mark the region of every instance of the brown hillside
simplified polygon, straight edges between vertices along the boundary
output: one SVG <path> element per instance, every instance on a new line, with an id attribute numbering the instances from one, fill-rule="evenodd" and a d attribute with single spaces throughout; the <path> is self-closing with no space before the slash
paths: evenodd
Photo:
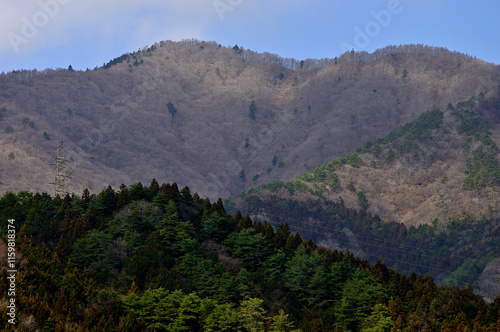
<path id="1" fill-rule="evenodd" d="M 154 177 L 160 182 L 176 182 L 211 198 L 238 193 L 257 184 L 279 179 L 286 180 L 338 156 L 352 151 L 366 142 L 383 136 L 435 105 L 442 108 L 491 89 L 500 83 L 498 66 L 442 49 L 415 45 L 385 48 L 374 53 L 347 53 L 335 59 L 297 61 L 237 48 L 226 48 L 211 42 L 187 41 L 178 43 L 164 42 L 125 56 L 110 67 L 82 72 L 63 70 L 21 71 L 0 75 L 0 106 L 8 110 L 2 114 L 0 138 L 0 192 L 25 190 L 53 192 L 54 162 L 56 141 L 63 140 L 68 161 L 69 191 L 80 193 L 86 186 L 96 191 L 109 184 L 115 187 L 140 181 L 147 185 Z M 454 154 L 455 142 L 449 142 L 450 154 Z M 390 190 L 407 190 L 401 184 Z M 174 105 L 176 112 L 168 108 L 169 102 Z M 256 107 L 250 115 L 252 100 Z M 428 187 L 433 193 L 438 187 Z M 443 164 L 443 168 L 455 166 Z"/>
<path id="2" fill-rule="evenodd" d="M 489 217 L 495 212 L 500 212 L 498 183 L 491 186 L 465 189 L 464 182 L 467 176 L 468 165 L 477 148 L 485 146 L 475 138 L 460 133 L 461 122 L 451 107 L 443 111 L 443 119 L 439 129 L 434 129 L 432 140 L 420 143 L 413 151 L 402 154 L 395 152 L 393 161 L 388 161 L 389 149 L 396 150 L 401 141 L 382 144 L 378 155 L 359 149 L 360 162 L 353 165 L 348 163 L 336 166 L 334 172 L 338 178 L 338 188 L 333 188 L 327 175 L 319 177 L 320 171 L 316 170 L 297 177 L 285 187 L 277 182 L 254 190 L 264 199 L 274 195 L 287 199 L 297 199 L 303 201 L 310 198 L 334 201 L 341 199 L 348 208 L 362 209 L 357 193 L 363 191 L 368 201 L 368 212 L 379 216 L 385 221 L 396 221 L 409 225 L 429 224 L 436 220 L 443 221 L 466 214 L 479 218 L 483 216 Z M 495 119 L 500 112 L 500 88 L 483 96 L 480 100 L 468 101 L 465 108 L 480 118 L 484 119 L 491 129 L 489 135 L 498 147 L 500 143 L 500 130 Z M 241 195 L 235 199 L 237 209 L 247 211 L 247 205 Z M 261 214 L 257 217 L 270 218 L 274 217 Z M 332 170 L 327 167 L 327 174 L 331 174 Z M 297 190 L 289 190 L 290 186 Z"/>

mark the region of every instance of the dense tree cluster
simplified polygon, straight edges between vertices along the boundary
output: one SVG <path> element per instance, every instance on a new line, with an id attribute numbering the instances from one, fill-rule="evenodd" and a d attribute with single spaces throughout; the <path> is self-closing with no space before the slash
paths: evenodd
<path id="1" fill-rule="evenodd" d="M 500 220 L 496 218 L 484 218 L 479 220 L 467 215 L 451 219 L 445 224 L 435 223 L 428 225 L 412 226 L 408 228 L 403 223 L 385 222 L 363 209 L 359 211 L 345 207 L 342 200 L 334 201 L 319 199 L 302 201 L 282 198 L 276 195 L 265 197 L 250 193 L 244 196 L 246 212 L 255 215 L 266 215 L 275 226 L 286 221 L 292 231 L 297 231 L 305 238 L 311 238 L 316 242 L 329 243 L 341 249 L 347 249 L 374 262 L 379 258 L 383 259 L 386 265 L 403 273 L 410 273 L 414 271 L 421 274 L 428 274 L 439 279 L 441 283 L 457 283 L 463 285 L 474 284 L 487 263 L 500 255 L 500 244 L 492 239 L 500 237 Z M 368 204 L 361 190 L 357 194 L 360 205 Z M 351 183 L 351 191 L 356 191 Z"/>
<path id="2" fill-rule="evenodd" d="M 438 109 L 434 108 L 420 115 L 415 121 L 407 123 L 398 130 L 390 132 L 386 137 L 378 139 L 374 143 L 369 142 L 362 148 L 358 149 L 358 152 L 363 153 L 369 152 L 378 157 L 380 153 L 382 145 L 394 146 L 400 155 L 411 153 L 415 154 L 420 144 L 425 143 L 429 143 L 436 139 L 439 130 L 443 122 L 444 113 Z"/>
<path id="3" fill-rule="evenodd" d="M 18 265 L 17 287 L 18 325 L 2 323 L 5 330 L 81 331 L 385 331 L 466 331 L 496 331 L 500 316 L 500 299 L 489 305 L 470 288 L 438 287 L 431 278 L 413 273 L 406 275 L 390 270 L 379 260 L 372 265 L 348 252 L 326 249 L 290 230 L 288 223 L 283 222 L 274 229 L 269 222 L 254 221 L 238 212 L 233 216 L 227 213 L 221 199 L 213 203 L 191 194 L 187 186 L 180 191 L 176 183 L 159 185 L 154 179 L 149 187 L 138 184 L 117 191 L 109 187 L 96 196 L 86 190 L 84 194 L 53 198 L 46 194 L 9 193 L 0 198 L 0 227 L 5 230 L 8 218 L 14 218 L 17 231 Z M 5 300 L 7 284 L 6 274 L 2 271 L 0 277 L 0 301 Z M 7 310 L 3 305 L 0 314 L 4 318 Z"/>
<path id="4" fill-rule="evenodd" d="M 495 187 L 500 185 L 500 166 L 497 159 L 498 152 L 498 148 L 491 136 L 491 132 L 486 121 L 472 110 L 475 105 L 474 101 L 458 103 L 454 108 L 452 105 L 448 106 L 454 116 L 460 120 L 459 133 L 465 136 L 467 140 L 463 150 L 468 153 L 474 142 L 479 142 L 479 146 L 472 152 L 472 156 L 467 161 L 467 168 L 466 172 L 467 176 L 462 187 L 463 190 L 477 190 L 488 187 Z M 495 98 L 490 98 L 489 102 L 495 101 Z M 482 104 L 481 107 L 488 107 Z"/>

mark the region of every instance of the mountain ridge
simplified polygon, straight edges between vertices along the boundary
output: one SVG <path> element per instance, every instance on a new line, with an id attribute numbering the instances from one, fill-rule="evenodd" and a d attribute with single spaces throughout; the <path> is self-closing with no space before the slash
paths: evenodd
<path id="1" fill-rule="evenodd" d="M 70 191 L 80 192 L 87 186 L 93 191 L 106 187 L 110 178 L 114 188 L 123 183 L 148 182 L 153 178 L 182 183 L 211 198 L 228 197 L 260 183 L 289 179 L 337 156 L 351 152 L 357 147 L 414 119 L 425 109 L 435 105 L 441 107 L 490 90 L 500 81 L 496 66 L 468 56 L 422 45 L 390 47 L 372 53 L 347 53 L 335 59 L 297 61 L 265 53 L 255 53 L 236 46 L 232 48 L 222 47 L 216 43 L 191 40 L 179 43 L 162 42 L 140 51 L 121 56 L 99 69 L 83 72 L 60 70 L 39 72 L 21 71 L 0 75 L 0 106 L 5 106 L 2 125 L 14 129 L 1 132 L 3 158 L 0 191 L 48 191 L 55 174 L 50 164 L 55 155 L 55 141 L 64 140 L 66 159 L 71 160 L 68 169 Z"/>
<path id="2" fill-rule="evenodd" d="M 495 118 L 500 109 L 500 89 L 478 99 L 471 99 L 467 102 L 458 103 L 455 107 L 450 104 L 444 112 L 436 108 L 424 113 L 415 121 L 402 126 L 400 130 L 391 132 L 388 136 L 367 143 L 355 153 L 339 157 L 287 182 L 279 181 L 261 185 L 236 198 L 236 209 L 245 210 L 245 203 L 240 198 L 257 194 L 265 198 L 274 195 L 289 199 L 306 200 L 310 198 L 341 200 L 348 208 L 364 209 L 388 222 L 395 221 L 408 225 L 429 224 L 435 220 L 446 221 L 452 217 L 468 213 L 477 217 L 487 212 L 491 214 L 498 209 L 498 187 L 500 183 L 500 171 L 497 154 L 498 132 L 489 129 L 484 118 Z M 498 105 L 492 109 L 489 105 Z"/>

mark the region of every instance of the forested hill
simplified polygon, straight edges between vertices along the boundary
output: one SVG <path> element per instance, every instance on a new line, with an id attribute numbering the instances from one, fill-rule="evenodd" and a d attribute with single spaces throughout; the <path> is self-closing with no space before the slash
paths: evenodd
<path id="1" fill-rule="evenodd" d="M 86 72 L 61 69 L 39 71 L 21 70 L 0 75 L 0 193 L 15 191 L 52 192 L 56 143 L 62 140 L 68 165 L 69 192 L 82 192 L 85 187 L 96 193 L 109 184 L 116 188 L 123 183 L 128 185 L 138 182 L 149 183 L 153 177 L 162 182 L 176 182 L 189 186 L 205 197 L 216 198 L 237 194 L 253 186 L 275 180 L 288 180 L 336 157 L 353 152 L 356 148 L 385 135 L 434 106 L 444 110 L 449 102 L 453 104 L 492 90 L 500 83 L 498 66 L 440 48 L 417 45 L 390 46 L 369 54 L 365 52 L 347 53 L 331 59 L 286 59 L 267 53 L 256 53 L 239 46 L 224 47 L 216 43 L 191 40 L 180 42 L 161 42 L 138 51 L 121 55 L 98 68 Z"/>
<path id="2" fill-rule="evenodd" d="M 376 138 L 357 148 L 355 152 L 335 158 L 288 181 L 277 181 L 257 186 L 235 199 L 237 209 L 246 210 L 245 202 L 251 196 L 268 197 L 274 195 L 288 199 L 305 200 L 309 198 L 328 199 L 334 201 L 341 199 L 345 207 L 368 211 L 386 221 L 402 222 L 407 225 L 429 224 L 434 221 L 442 222 L 465 213 L 476 217 L 498 211 L 498 190 L 500 186 L 500 166 L 498 160 L 498 153 L 500 117 L 500 86 L 492 91 L 441 109 L 435 107 L 424 112 L 414 121 L 404 124 L 384 137 Z M 252 215 L 259 212 L 251 209 Z"/>
<path id="3" fill-rule="evenodd" d="M 449 106 L 442 110 L 434 108 L 422 114 L 419 118 L 384 137 L 365 144 L 354 153 L 339 157 L 289 181 L 278 181 L 261 185 L 226 201 L 232 213 L 238 209 L 249 213 L 252 217 L 270 221 L 275 226 L 287 220 L 292 229 L 328 247 L 350 250 L 360 257 L 373 261 L 382 257 L 387 265 L 403 272 L 416 271 L 431 275 L 444 284 L 451 281 L 463 284 L 470 283 L 485 296 L 491 299 L 500 294 L 500 246 L 497 240 L 500 235 L 499 207 L 500 169 L 498 158 L 498 136 L 493 134 L 499 123 L 500 105 L 500 88 L 488 94 Z"/>
<path id="4" fill-rule="evenodd" d="M 6 322 L 6 296 L 8 288 L 5 257 L 0 260 L 2 269 L 0 280 L 0 313 L 4 330 L 83 331 L 290 331 L 497 331 L 500 326 L 500 298 L 488 304 L 469 287 L 461 288 L 454 286 L 438 287 L 431 278 L 412 273 L 403 275 L 388 268 L 378 260 L 375 264 L 354 257 L 351 253 L 328 249 L 291 232 L 286 222 L 274 230 L 269 223 L 256 222 L 238 213 L 234 217 L 226 213 L 221 199 L 214 203 L 191 194 L 187 186 L 180 191 L 175 183 L 159 185 L 153 180 L 149 187 L 138 184 L 115 191 L 110 187 L 95 196 L 86 191 L 80 196 L 52 197 L 47 194 L 8 193 L 0 199 L 0 223 L 3 252 L 5 248 L 8 220 L 15 219 L 16 259 L 16 326 Z"/>

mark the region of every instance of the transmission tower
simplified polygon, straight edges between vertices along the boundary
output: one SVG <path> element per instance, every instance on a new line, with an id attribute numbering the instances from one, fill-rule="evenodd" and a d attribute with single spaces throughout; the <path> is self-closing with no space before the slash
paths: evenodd
<path id="1" fill-rule="evenodd" d="M 63 140 L 57 143 L 56 167 L 55 188 L 55 194 L 61 197 L 65 196 L 67 192 L 66 190 L 66 186 L 65 182 L 66 178 L 65 169 L 65 163 L 63 145 Z"/>

